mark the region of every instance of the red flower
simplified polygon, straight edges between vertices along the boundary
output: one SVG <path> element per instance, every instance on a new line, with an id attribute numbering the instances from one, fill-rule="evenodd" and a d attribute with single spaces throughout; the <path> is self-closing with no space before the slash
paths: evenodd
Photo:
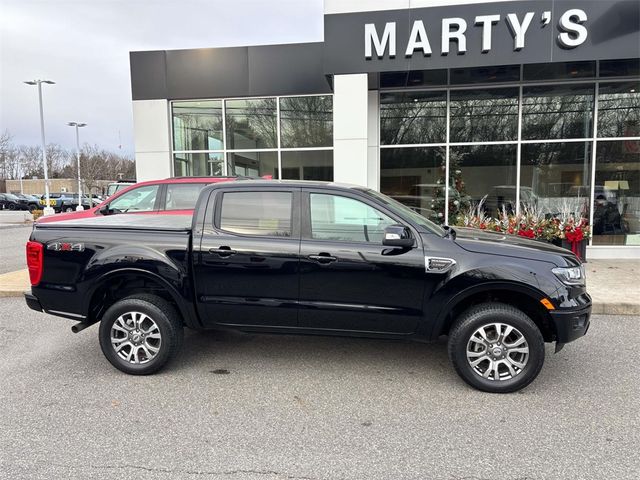
<path id="1" fill-rule="evenodd" d="M 514 229 L 511 227 L 508 228 L 508 233 L 511 234 L 515 233 L 514 232 Z"/>
<path id="2" fill-rule="evenodd" d="M 499 225 L 497 225 L 494 227 L 495 231 L 500 232 L 501 229 Z"/>
<path id="3" fill-rule="evenodd" d="M 518 235 L 521 236 L 528 238 L 532 238 L 531 239 L 535 237 L 535 233 L 533 230 L 529 229 L 527 230 L 520 230 L 518 231 Z"/>
<path id="4" fill-rule="evenodd" d="M 480 229 L 486 229 L 486 225 L 485 223 L 481 223 L 479 226 Z"/>
<path id="5" fill-rule="evenodd" d="M 573 243 L 575 242 L 579 242 L 583 240 L 584 236 L 582 229 L 578 228 L 575 231 L 566 233 L 566 238 L 569 242 Z"/>

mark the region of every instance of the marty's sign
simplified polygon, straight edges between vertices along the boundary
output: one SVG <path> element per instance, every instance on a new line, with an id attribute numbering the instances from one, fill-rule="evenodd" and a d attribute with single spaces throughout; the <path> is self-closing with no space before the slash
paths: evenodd
<path id="1" fill-rule="evenodd" d="M 380 72 L 576 61 L 606 59 L 640 58 L 640 0 L 543 0 L 489 1 L 482 2 L 429 7 L 325 15 L 324 54 L 325 74 Z"/>
<path id="2" fill-rule="evenodd" d="M 503 19 L 501 14 L 481 15 L 476 16 L 473 22 L 473 28 L 481 28 L 481 45 L 476 46 L 483 53 L 491 52 L 494 27 L 503 20 L 512 38 L 514 52 L 522 50 L 525 46 L 527 32 L 536 16 L 536 12 L 530 11 L 520 18 L 516 13 L 507 13 Z M 371 59 L 374 55 L 378 58 L 383 58 L 386 52 L 391 59 L 397 55 L 396 28 L 396 22 L 386 22 L 383 31 L 379 33 L 374 23 L 368 23 L 364 25 L 364 54 L 367 59 Z M 571 9 L 564 12 L 558 20 L 558 30 L 557 41 L 559 45 L 567 49 L 576 47 L 584 43 L 588 35 L 586 24 L 588 17 L 583 9 Z M 464 18 L 443 18 L 441 23 L 440 47 L 439 52 L 442 56 L 449 54 L 452 44 L 457 44 L 457 54 L 463 54 L 467 52 L 467 44 L 466 33 L 469 25 Z M 417 51 L 426 56 L 431 56 L 433 52 L 428 33 L 422 20 L 415 20 L 412 25 L 404 55 L 411 58 Z M 544 28 L 551 22 L 552 12 L 548 10 L 540 14 L 539 28 Z"/>

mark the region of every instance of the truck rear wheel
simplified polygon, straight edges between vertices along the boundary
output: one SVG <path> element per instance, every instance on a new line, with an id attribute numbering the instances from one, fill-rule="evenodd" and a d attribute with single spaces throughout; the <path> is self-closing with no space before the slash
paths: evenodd
<path id="1" fill-rule="evenodd" d="M 450 332 L 448 347 L 449 357 L 456 371 L 465 382 L 477 389 L 493 393 L 507 393 L 519 390 L 530 384 L 538 375 L 543 365 L 545 354 L 544 340 L 540 331 L 533 321 L 521 311 L 509 305 L 497 303 L 486 303 L 472 307 L 463 313 L 456 321 Z"/>
<path id="2" fill-rule="evenodd" d="M 183 340 L 183 327 L 181 319 L 174 307 L 168 302 L 154 295 L 140 294 L 118 301 L 107 310 L 102 318 L 99 330 L 99 337 L 101 348 L 105 356 L 114 367 L 128 374 L 143 375 L 155 373 L 174 357 L 179 350 Z"/>

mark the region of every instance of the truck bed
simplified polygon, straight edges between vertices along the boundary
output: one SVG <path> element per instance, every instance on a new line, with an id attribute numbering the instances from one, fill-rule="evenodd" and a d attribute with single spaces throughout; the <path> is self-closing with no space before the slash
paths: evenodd
<path id="1" fill-rule="evenodd" d="M 89 218 L 84 218 L 44 223 L 35 223 L 35 229 L 42 229 L 79 228 L 88 229 L 109 229 L 113 228 L 122 229 L 147 230 L 190 231 L 192 224 L 192 215 L 166 215 L 135 213 L 129 214 L 118 214 L 105 216 L 99 215 Z"/>

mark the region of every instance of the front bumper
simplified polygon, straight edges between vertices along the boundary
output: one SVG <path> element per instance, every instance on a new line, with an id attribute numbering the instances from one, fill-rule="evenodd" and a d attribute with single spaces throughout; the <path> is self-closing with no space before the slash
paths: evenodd
<path id="1" fill-rule="evenodd" d="M 25 292 L 24 294 L 26 303 L 29 308 L 36 311 L 40 312 L 44 311 L 38 299 L 33 295 L 31 293 Z"/>
<path id="2" fill-rule="evenodd" d="M 585 335 L 590 327 L 591 304 L 588 305 L 579 309 L 569 309 L 565 310 L 561 309 L 550 311 L 551 318 L 555 328 L 556 336 L 556 341 L 559 345 L 571 342 Z"/>

